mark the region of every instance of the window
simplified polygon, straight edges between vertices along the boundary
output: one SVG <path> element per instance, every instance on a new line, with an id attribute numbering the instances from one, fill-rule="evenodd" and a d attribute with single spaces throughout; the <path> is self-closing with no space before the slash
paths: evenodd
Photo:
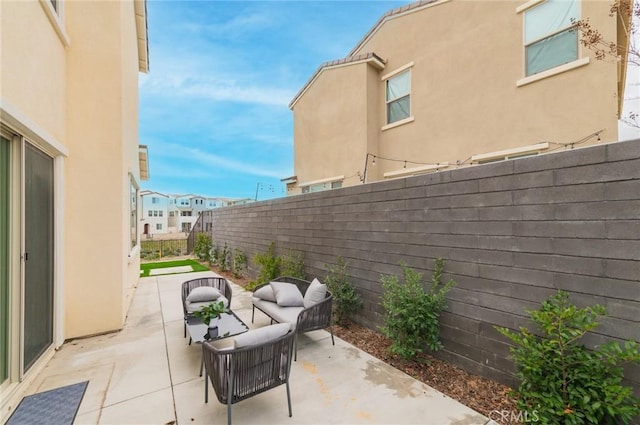
<path id="1" fill-rule="evenodd" d="M 578 32 L 571 21 L 580 19 L 580 4 L 578 0 L 548 0 L 524 12 L 524 32 L 526 75 L 531 75 L 571 62 L 578 59 Z"/>
<path id="2" fill-rule="evenodd" d="M 190 211 L 181 211 L 181 216 L 192 216 L 192 212 Z"/>
<path id="3" fill-rule="evenodd" d="M 158 211 L 156 210 L 153 211 L 153 216 L 156 217 L 158 216 Z"/>
<path id="4" fill-rule="evenodd" d="M 159 198 L 155 197 L 152 197 L 152 204 L 158 204 L 159 202 Z"/>
<path id="5" fill-rule="evenodd" d="M 160 210 L 157 212 L 159 213 L 159 217 L 163 217 L 163 212 L 164 211 Z"/>
<path id="6" fill-rule="evenodd" d="M 308 185 L 301 187 L 302 193 L 311 193 L 316 192 L 333 189 L 342 187 L 342 181 L 336 181 L 332 182 L 327 182 Z"/>
<path id="7" fill-rule="evenodd" d="M 157 223 L 156 226 L 156 230 L 162 230 L 162 225 L 161 223 Z"/>
<path id="8" fill-rule="evenodd" d="M 386 98 L 387 120 L 387 125 L 410 117 L 411 113 L 410 108 L 410 97 L 411 75 L 411 71 L 407 70 L 386 80 Z"/>
<path id="9" fill-rule="evenodd" d="M 169 211 L 169 216 L 172 217 L 174 217 L 174 213 L 172 210 L 170 213 Z"/>
<path id="10" fill-rule="evenodd" d="M 153 215 L 153 210 L 148 210 L 148 217 L 152 217 Z"/>
<path id="11" fill-rule="evenodd" d="M 130 245 L 132 249 L 137 245 L 138 241 L 138 216 L 137 209 L 138 187 L 133 177 L 130 174 L 130 194 L 129 198 L 130 204 L 129 203 L 130 215 Z"/>

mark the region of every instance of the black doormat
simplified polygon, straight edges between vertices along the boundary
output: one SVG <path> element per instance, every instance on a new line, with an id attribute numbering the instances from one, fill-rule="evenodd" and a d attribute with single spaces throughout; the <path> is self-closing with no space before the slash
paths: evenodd
<path id="1" fill-rule="evenodd" d="M 60 425 L 73 424 L 76 415 L 81 401 L 88 385 L 89 381 L 85 381 L 24 397 L 5 425 L 36 425 L 34 424 Z"/>

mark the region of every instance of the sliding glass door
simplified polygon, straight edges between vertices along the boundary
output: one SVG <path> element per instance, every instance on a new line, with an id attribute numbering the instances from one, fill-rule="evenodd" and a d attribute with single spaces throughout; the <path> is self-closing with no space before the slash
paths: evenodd
<path id="1" fill-rule="evenodd" d="M 54 246 L 53 209 L 54 167 L 52 158 L 29 143 L 24 143 L 24 150 L 24 259 L 24 298 L 23 371 L 27 371 L 53 342 L 53 262 Z"/>

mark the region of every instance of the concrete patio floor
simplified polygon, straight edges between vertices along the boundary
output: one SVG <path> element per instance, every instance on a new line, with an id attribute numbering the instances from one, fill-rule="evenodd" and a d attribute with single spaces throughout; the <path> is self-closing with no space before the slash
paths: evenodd
<path id="1" fill-rule="evenodd" d="M 183 281 L 201 276 L 216 276 L 212 271 L 142 278 L 135 293 L 124 329 L 119 332 L 69 342 L 63 345 L 31 387 L 27 394 L 39 392 L 78 382 L 89 380 L 89 385 L 76 418 L 75 424 L 226 424 L 226 406 L 218 402 L 211 387 L 209 403 L 204 404 L 204 377 L 198 377 L 201 348 L 183 337 L 183 327 L 180 286 Z M 329 332 L 315 331 L 299 337 L 298 360 L 292 366 L 290 383 L 292 396 L 293 417 L 288 418 L 285 386 L 279 387 L 232 406 L 233 422 L 239 424 L 488 424 L 493 422 L 484 416 L 382 362 L 336 337 L 336 345 L 332 347 Z M 255 323 L 251 325 L 251 294 L 233 283 L 232 309 L 252 328 L 268 325 L 270 320 L 257 311 Z"/>

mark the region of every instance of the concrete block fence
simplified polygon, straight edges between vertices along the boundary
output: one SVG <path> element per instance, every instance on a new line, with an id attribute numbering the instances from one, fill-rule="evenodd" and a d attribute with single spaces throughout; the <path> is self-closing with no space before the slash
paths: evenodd
<path id="1" fill-rule="evenodd" d="M 279 255 L 290 251 L 303 254 L 308 276 L 321 278 L 327 274 L 325 264 L 335 264 L 338 255 L 347 260 L 349 276 L 364 300 L 364 307 L 355 320 L 373 329 L 382 324 L 380 275 L 399 274 L 401 260 L 424 274 L 428 285 L 435 258 L 444 258 L 446 277 L 458 282 L 448 295 L 447 309 L 441 318 L 444 349 L 436 355 L 474 373 L 514 386 L 513 364 L 508 358 L 508 341 L 494 330 L 494 325 L 516 328 L 529 325 L 525 310 L 538 308 L 541 302 L 560 289 L 568 291 L 576 304 L 583 306 L 599 303 L 607 307 L 609 317 L 585 340 L 590 347 L 609 340 L 640 339 L 640 141 L 626 141 L 382 182 L 368 184 L 208 211 L 213 222 L 212 235 L 216 244 L 242 249 L 250 260 L 250 274 L 258 272 L 250 259 L 274 241 Z M 640 367 L 627 367 L 626 377 L 640 395 Z"/>

